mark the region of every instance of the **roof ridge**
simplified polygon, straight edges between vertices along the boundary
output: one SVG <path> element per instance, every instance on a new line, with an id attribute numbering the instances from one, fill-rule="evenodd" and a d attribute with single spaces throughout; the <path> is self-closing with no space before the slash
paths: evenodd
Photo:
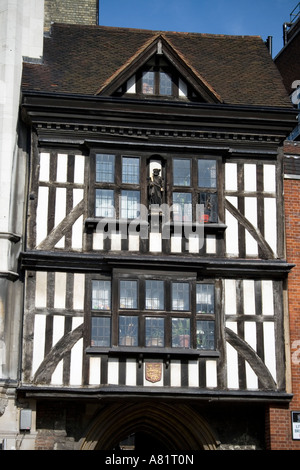
<path id="1" fill-rule="evenodd" d="M 142 28 L 122 27 L 118 26 L 98 25 L 89 25 L 69 23 L 63 23 L 55 22 L 50 26 L 59 27 L 73 28 L 84 29 L 100 29 L 110 31 L 130 32 L 137 33 L 147 33 L 155 35 L 161 35 L 188 36 L 193 36 L 211 38 L 221 38 L 246 39 L 248 38 L 253 39 L 263 39 L 258 35 L 238 35 L 214 33 L 204 33 L 193 31 L 181 31 L 161 30 Z"/>

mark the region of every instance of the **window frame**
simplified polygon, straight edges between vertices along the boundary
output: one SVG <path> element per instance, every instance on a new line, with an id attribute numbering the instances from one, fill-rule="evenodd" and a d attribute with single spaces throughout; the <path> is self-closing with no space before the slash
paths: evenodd
<path id="1" fill-rule="evenodd" d="M 160 159 L 162 171 L 161 175 L 164 181 L 164 199 L 163 203 L 168 205 L 171 209 L 170 218 L 171 223 L 179 221 L 174 215 L 174 195 L 179 194 L 183 195 L 188 194 L 191 199 L 191 217 L 188 215 L 185 221 L 189 223 L 202 222 L 209 224 L 218 224 L 220 219 L 223 219 L 222 212 L 223 191 L 221 183 L 222 179 L 221 171 L 222 171 L 221 161 L 222 157 L 216 154 L 201 153 L 197 152 L 191 154 L 190 152 L 178 155 L 171 152 L 156 154 L 148 152 L 125 152 L 119 151 L 111 152 L 115 157 L 115 178 L 114 182 L 100 182 L 96 181 L 96 154 L 108 154 L 101 149 L 92 151 L 91 156 L 90 188 L 88 210 L 88 218 L 100 219 L 104 216 L 96 216 L 96 191 L 101 189 L 114 191 L 114 213 L 117 220 L 122 220 L 121 207 L 121 201 L 122 191 L 138 191 L 140 199 L 139 202 L 141 206 L 145 206 L 150 212 L 149 191 L 148 183 L 150 176 L 150 163 L 152 159 Z M 135 159 L 139 158 L 139 184 L 122 182 L 122 157 Z M 216 172 L 214 185 L 204 186 L 198 186 L 198 161 L 215 161 L 215 170 Z M 188 160 L 190 163 L 190 184 L 186 185 L 174 184 L 174 160 Z M 206 199 L 213 198 L 213 211 L 205 208 L 201 221 L 196 209 L 201 202 L 201 197 L 205 197 Z M 137 218 L 141 215 L 137 213 Z M 179 220 L 180 223 L 185 220 Z"/>
<path id="2" fill-rule="evenodd" d="M 180 101 L 204 102 L 204 99 L 193 88 L 180 72 L 171 63 L 168 59 L 159 54 L 154 54 L 151 58 L 124 83 L 119 88 L 114 94 L 115 96 L 130 97 L 134 97 L 138 99 L 154 99 Z M 143 74 L 149 72 L 149 71 L 154 72 L 154 88 L 153 93 L 143 93 Z M 170 94 L 160 93 L 160 73 L 165 73 L 170 76 L 172 89 Z"/>
<path id="3" fill-rule="evenodd" d="M 129 350 L 134 347 L 138 349 L 142 348 L 146 351 L 150 348 L 156 347 L 160 350 L 170 350 L 176 353 L 182 349 L 189 351 L 216 351 L 218 342 L 216 334 L 218 321 L 216 298 L 216 284 L 215 280 L 203 280 L 199 281 L 189 275 L 181 275 L 179 281 L 176 276 L 168 272 L 159 275 L 153 272 L 148 274 L 142 273 L 137 274 L 133 273 L 118 273 L 112 276 L 94 275 L 89 275 L 90 307 L 90 334 L 89 347 L 96 347 L 92 345 L 92 318 L 106 317 L 110 318 L 111 337 L 111 343 L 109 347 L 125 348 Z M 92 309 L 92 282 L 101 280 L 110 282 L 111 309 Z M 146 281 L 162 281 L 164 284 L 164 309 L 146 309 Z M 196 312 L 196 294 L 198 285 L 213 285 L 213 312 Z M 213 322 L 214 330 L 214 348 L 206 349 L 198 348 L 197 327 L 197 321 Z M 190 305 L 188 310 L 177 310 L 173 308 L 172 301 L 172 285 L 178 282 L 188 284 L 189 288 L 188 292 Z M 149 318 L 156 319 L 164 319 L 163 343 L 149 346 L 146 342 L 146 325 Z M 126 343 L 120 341 L 120 318 L 124 317 L 133 317 L 137 318 L 137 340 L 132 345 L 128 339 Z M 174 345 L 174 338 L 172 334 L 172 324 L 174 320 L 190 322 L 190 335 L 189 344 L 179 345 Z M 136 290 L 137 294 L 136 307 L 128 306 L 120 306 L 121 281 L 132 281 L 136 282 Z"/>

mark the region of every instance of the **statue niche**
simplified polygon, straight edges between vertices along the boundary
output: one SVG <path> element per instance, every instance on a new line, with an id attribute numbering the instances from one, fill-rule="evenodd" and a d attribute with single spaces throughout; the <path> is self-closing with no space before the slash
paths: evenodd
<path id="1" fill-rule="evenodd" d="M 164 190 L 163 185 L 163 180 L 160 175 L 160 169 L 156 168 L 154 168 L 152 174 L 152 175 L 149 179 L 149 202 L 150 206 L 153 205 L 158 205 L 160 206 L 163 202 L 163 194 Z"/>

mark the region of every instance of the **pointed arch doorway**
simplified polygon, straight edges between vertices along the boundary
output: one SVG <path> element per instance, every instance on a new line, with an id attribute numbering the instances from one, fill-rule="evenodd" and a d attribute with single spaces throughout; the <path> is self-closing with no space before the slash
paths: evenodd
<path id="1" fill-rule="evenodd" d="M 105 406 L 93 420 L 81 442 L 81 450 L 118 450 L 126 448 L 137 451 L 190 450 L 216 450 L 217 442 L 209 426 L 196 410 L 188 405 L 180 404 L 145 402 L 131 402 L 123 403 L 119 402 Z"/>

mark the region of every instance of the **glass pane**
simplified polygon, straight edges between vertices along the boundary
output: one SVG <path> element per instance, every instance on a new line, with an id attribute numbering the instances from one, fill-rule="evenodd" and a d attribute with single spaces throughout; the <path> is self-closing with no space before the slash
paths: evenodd
<path id="1" fill-rule="evenodd" d="M 189 283 L 172 283 L 172 308 L 173 310 L 177 310 L 186 311 L 190 309 Z"/>
<path id="2" fill-rule="evenodd" d="M 218 207 L 217 194 L 205 193 L 200 193 L 199 202 L 200 205 L 203 206 L 203 216 L 204 220 L 202 222 L 206 223 L 210 222 L 211 223 L 217 223 L 218 221 Z"/>
<path id="3" fill-rule="evenodd" d="M 174 221 L 192 221 L 192 194 L 190 193 L 180 193 L 174 192 L 173 195 L 173 213 Z"/>
<path id="4" fill-rule="evenodd" d="M 215 188 L 216 186 L 216 161 L 214 160 L 198 160 L 198 186 L 200 187 L 204 187 Z"/>
<path id="5" fill-rule="evenodd" d="M 108 317 L 93 317 L 92 320 L 91 343 L 92 346 L 102 346 L 109 347 L 111 342 L 111 319 Z"/>
<path id="6" fill-rule="evenodd" d="M 126 157 L 122 157 L 122 181 L 123 183 L 134 184 L 139 184 L 139 158 Z"/>
<path id="7" fill-rule="evenodd" d="M 114 155 L 102 154 L 97 154 L 96 157 L 96 182 L 106 182 L 110 183 L 110 182 L 114 183 L 114 173 L 115 161 L 115 157 Z"/>
<path id="8" fill-rule="evenodd" d="M 190 160 L 184 159 L 174 159 L 173 162 L 173 181 L 174 185 L 185 186 L 190 186 L 191 184 L 191 164 Z"/>
<path id="9" fill-rule="evenodd" d="M 162 318 L 147 317 L 145 326 L 146 326 L 146 346 L 154 346 L 163 347 L 164 345 L 164 319 Z"/>
<path id="10" fill-rule="evenodd" d="M 121 192 L 121 218 L 128 219 L 134 219 L 139 217 L 140 213 L 140 192 L 138 191 L 125 191 L 125 190 Z"/>
<path id="11" fill-rule="evenodd" d="M 93 282 L 92 280 L 92 309 L 103 310 L 110 310 L 111 306 L 111 282 L 109 281 L 99 280 L 99 281 L 94 280 Z"/>
<path id="12" fill-rule="evenodd" d="M 146 296 L 145 307 L 146 309 L 157 310 L 163 310 L 164 308 L 164 281 L 148 280 L 146 282 Z"/>
<path id="13" fill-rule="evenodd" d="M 198 313 L 213 314 L 214 312 L 214 285 L 212 284 L 197 284 L 196 289 L 196 312 Z"/>
<path id="14" fill-rule="evenodd" d="M 172 95 L 172 80 L 170 75 L 164 72 L 160 72 L 159 75 L 159 94 L 162 95 L 168 96 Z"/>
<path id="15" fill-rule="evenodd" d="M 172 318 L 172 347 L 178 347 L 189 348 L 190 346 L 190 319 L 176 318 Z"/>
<path id="16" fill-rule="evenodd" d="M 120 308 L 129 309 L 136 309 L 137 307 L 137 281 L 128 280 L 125 281 L 120 281 Z"/>
<path id="17" fill-rule="evenodd" d="M 215 326 L 214 321 L 197 321 L 197 349 L 206 349 L 211 350 L 215 349 L 215 336 L 214 332 Z"/>
<path id="18" fill-rule="evenodd" d="M 154 94 L 154 77 L 155 75 L 153 71 L 147 71 L 149 72 L 144 72 L 142 78 L 142 93 L 145 94 Z"/>
<path id="19" fill-rule="evenodd" d="M 114 208 L 114 191 L 112 190 L 100 189 L 96 189 L 96 190 L 95 213 L 96 217 L 114 217 L 115 213 Z"/>
<path id="20" fill-rule="evenodd" d="M 138 316 L 119 316 L 119 345 L 132 346 L 138 346 Z"/>

